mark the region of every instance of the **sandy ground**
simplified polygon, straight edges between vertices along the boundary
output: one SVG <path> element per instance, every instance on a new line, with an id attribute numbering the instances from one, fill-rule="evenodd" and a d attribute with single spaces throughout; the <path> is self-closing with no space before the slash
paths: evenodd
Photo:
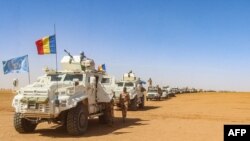
<path id="1" fill-rule="evenodd" d="M 135 141 L 181 141 L 223 141 L 223 124 L 250 124 L 250 93 L 200 93 L 198 94 L 182 94 L 164 101 L 148 101 L 144 110 L 134 111 L 129 111 L 127 121 L 124 125 L 121 120 L 121 112 L 117 109 L 115 113 L 116 117 L 114 126 L 110 127 L 106 125 L 99 124 L 97 119 L 93 119 L 89 120 L 89 126 L 88 130 L 84 135 L 77 137 L 70 136 L 60 127 L 56 125 L 44 123 L 40 124 L 34 133 L 30 134 L 18 134 L 13 127 L 13 110 L 11 107 L 11 99 L 13 98 L 13 94 L 0 94 L 0 111 L 1 115 L 0 126 L 0 141 L 7 141 L 16 140 L 21 141 L 23 140 L 28 141 L 30 140 L 35 141 L 46 140 L 46 141 L 58 139 L 59 140 L 75 140 L 94 141 L 98 140 L 107 141 L 126 141 L 130 140 Z"/>

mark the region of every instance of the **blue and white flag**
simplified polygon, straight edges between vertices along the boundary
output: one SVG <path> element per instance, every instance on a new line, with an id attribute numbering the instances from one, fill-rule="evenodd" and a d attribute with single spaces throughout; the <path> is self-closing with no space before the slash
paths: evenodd
<path id="1" fill-rule="evenodd" d="M 13 73 L 28 72 L 29 72 L 28 57 L 28 55 L 26 55 L 24 56 L 15 58 L 5 61 L 3 61 L 3 68 L 4 74 Z"/>

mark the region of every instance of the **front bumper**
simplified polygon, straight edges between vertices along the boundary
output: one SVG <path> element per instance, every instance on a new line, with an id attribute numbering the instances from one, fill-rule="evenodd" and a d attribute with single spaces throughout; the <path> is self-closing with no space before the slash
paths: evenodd
<path id="1" fill-rule="evenodd" d="M 29 118 L 37 118 L 42 119 L 46 118 L 47 119 L 56 118 L 56 116 L 52 114 L 44 113 L 22 113 L 22 117 Z"/>
<path id="2" fill-rule="evenodd" d="M 145 97 L 148 99 L 157 99 L 161 97 L 162 96 L 154 95 L 149 95 Z"/>
<path id="3" fill-rule="evenodd" d="M 29 103 L 19 102 L 18 102 L 13 104 L 15 109 L 16 114 L 17 113 L 21 113 L 22 117 L 29 118 L 41 118 L 39 119 L 46 118 L 53 118 L 57 117 L 57 114 L 55 114 L 53 108 L 52 110 L 49 103 L 35 103 L 31 102 L 33 103 L 27 102 Z M 59 109 L 58 110 L 59 112 Z"/>

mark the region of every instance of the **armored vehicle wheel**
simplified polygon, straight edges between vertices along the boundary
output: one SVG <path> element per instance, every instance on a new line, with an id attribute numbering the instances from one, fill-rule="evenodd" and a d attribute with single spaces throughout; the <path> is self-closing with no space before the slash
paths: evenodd
<path id="1" fill-rule="evenodd" d="M 33 123 L 30 121 L 26 119 L 21 117 L 21 113 L 15 113 L 14 116 L 14 126 L 16 131 L 20 133 L 29 133 L 34 131 L 37 125 L 38 124 Z"/>
<path id="2" fill-rule="evenodd" d="M 99 116 L 99 122 L 103 124 L 107 124 L 112 122 L 113 118 L 113 114 L 112 116 L 113 112 L 113 109 L 112 102 L 110 103 L 106 103 L 105 106 L 105 110 L 103 111 L 103 115 Z"/>
<path id="3" fill-rule="evenodd" d="M 139 104 L 139 108 L 142 108 L 143 109 L 145 104 L 145 100 L 144 97 L 145 96 L 141 97 L 141 103 Z"/>
<path id="4" fill-rule="evenodd" d="M 87 106 L 86 106 L 82 104 L 78 104 L 77 107 L 74 108 L 70 110 L 69 111 L 67 115 L 67 132 L 72 135 L 78 135 L 82 134 L 87 130 L 88 122 L 88 111 Z"/>
<path id="5" fill-rule="evenodd" d="M 134 111 L 136 111 L 138 109 L 137 104 L 137 95 L 133 100 L 129 101 L 131 102 L 130 105 L 130 109 Z"/>

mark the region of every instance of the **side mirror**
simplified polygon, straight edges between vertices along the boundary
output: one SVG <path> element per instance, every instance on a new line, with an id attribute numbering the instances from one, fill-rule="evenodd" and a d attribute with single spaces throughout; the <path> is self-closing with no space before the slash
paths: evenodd
<path id="1" fill-rule="evenodd" d="M 18 87 L 18 79 L 14 79 L 13 81 L 13 85 L 15 88 Z"/>

